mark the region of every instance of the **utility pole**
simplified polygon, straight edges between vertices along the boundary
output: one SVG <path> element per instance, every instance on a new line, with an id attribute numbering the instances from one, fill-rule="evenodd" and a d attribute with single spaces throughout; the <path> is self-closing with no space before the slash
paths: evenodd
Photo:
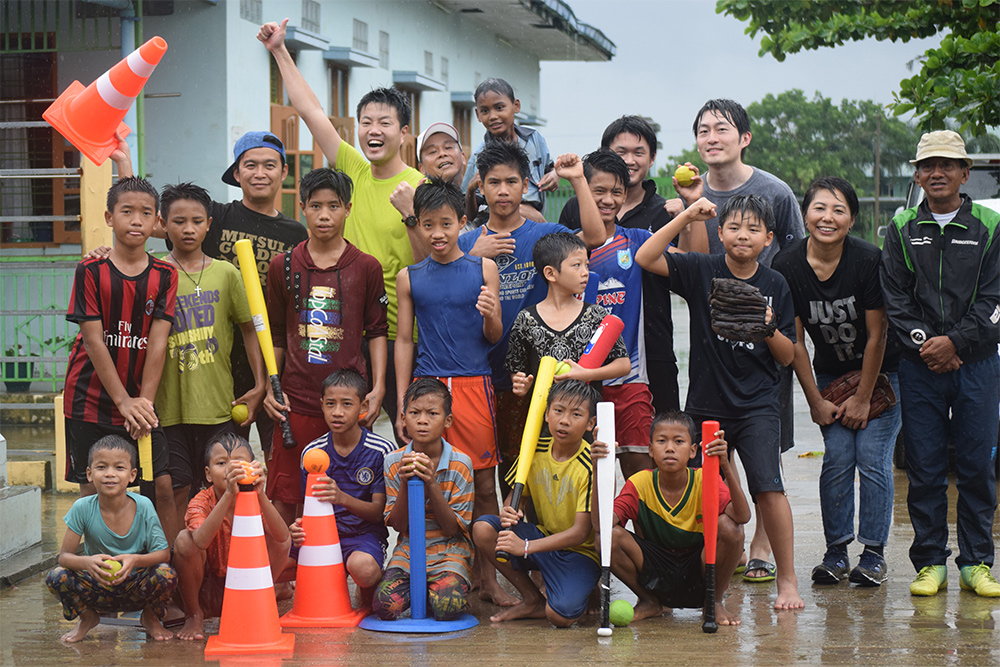
<path id="1" fill-rule="evenodd" d="M 876 244 L 877 231 L 880 221 L 880 171 L 881 149 L 881 125 L 882 115 L 880 110 L 876 117 L 875 147 L 874 166 L 874 185 L 873 222 L 870 231 L 870 241 Z"/>

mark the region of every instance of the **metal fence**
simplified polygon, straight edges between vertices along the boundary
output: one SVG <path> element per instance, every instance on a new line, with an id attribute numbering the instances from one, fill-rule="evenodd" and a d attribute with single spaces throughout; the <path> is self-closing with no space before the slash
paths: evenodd
<path id="1" fill-rule="evenodd" d="M 71 292 L 76 261 L 47 261 L 41 259 L 33 261 L 3 262 L 0 267 L 0 368 L 6 392 L 46 391 L 55 393 L 63 387 L 69 348 L 78 332 L 78 327 L 66 321 L 65 316 Z"/>

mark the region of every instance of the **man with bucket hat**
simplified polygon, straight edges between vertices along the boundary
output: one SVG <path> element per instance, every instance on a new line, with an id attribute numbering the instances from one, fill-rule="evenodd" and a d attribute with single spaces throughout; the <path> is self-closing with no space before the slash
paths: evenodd
<path id="1" fill-rule="evenodd" d="M 909 487 L 907 501 L 914 538 L 909 554 L 918 575 L 909 587 L 912 595 L 931 596 L 947 586 L 948 530 L 947 526 L 949 438 L 954 445 L 958 496 L 957 509 L 958 564 L 961 588 L 985 597 L 1000 597 L 1000 585 L 990 572 L 994 557 L 992 526 L 997 504 L 994 464 L 997 442 L 997 410 L 1000 403 L 1000 359 L 996 350 L 1000 336 L 1000 214 L 971 201 L 959 188 L 969 179 L 970 161 L 961 136 L 952 131 L 934 131 L 921 136 L 914 161 L 916 182 L 925 192 L 924 202 L 897 215 L 888 228 L 883 249 L 882 280 L 889 325 L 902 350 L 899 377 Z"/>

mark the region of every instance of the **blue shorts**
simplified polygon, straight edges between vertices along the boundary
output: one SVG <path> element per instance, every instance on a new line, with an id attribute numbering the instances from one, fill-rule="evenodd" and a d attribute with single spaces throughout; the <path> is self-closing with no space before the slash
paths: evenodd
<path id="1" fill-rule="evenodd" d="M 386 544 L 379 540 L 377 536 L 371 533 L 364 533 L 352 536 L 344 536 L 340 537 L 342 553 L 345 564 L 352 553 L 357 552 L 365 553 L 371 555 L 380 568 L 384 567 L 386 552 Z"/>
<path id="2" fill-rule="evenodd" d="M 344 565 L 352 553 L 359 552 L 371 555 L 380 568 L 384 568 L 386 549 L 387 545 L 374 534 L 370 533 L 365 533 L 353 536 L 340 536 L 340 544 Z M 300 548 L 293 545 L 290 550 L 289 556 L 297 562 Z"/>
<path id="3" fill-rule="evenodd" d="M 530 554 L 527 558 L 515 557 L 511 561 L 515 569 L 520 571 L 537 570 L 541 572 L 545 585 L 548 606 L 556 613 L 566 619 L 576 619 L 583 615 L 586 610 L 589 597 L 600 576 L 601 568 L 597 561 L 586 555 L 574 551 L 560 550 L 551 552 L 539 552 Z M 530 540 L 540 539 L 547 536 L 535 525 L 522 520 L 511 530 L 520 538 Z M 499 532 L 503 530 L 499 515 L 483 515 L 477 521 L 486 522 Z"/>

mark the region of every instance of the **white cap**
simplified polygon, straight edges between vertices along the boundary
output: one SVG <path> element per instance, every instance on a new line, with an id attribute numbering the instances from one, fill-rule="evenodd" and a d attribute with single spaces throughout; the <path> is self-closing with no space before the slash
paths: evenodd
<path id="1" fill-rule="evenodd" d="M 443 133 L 454 139 L 457 143 L 461 144 L 459 133 L 455 127 L 445 122 L 435 122 L 430 125 L 418 136 L 416 145 L 418 161 L 420 161 L 421 149 L 426 138 L 437 133 Z"/>

